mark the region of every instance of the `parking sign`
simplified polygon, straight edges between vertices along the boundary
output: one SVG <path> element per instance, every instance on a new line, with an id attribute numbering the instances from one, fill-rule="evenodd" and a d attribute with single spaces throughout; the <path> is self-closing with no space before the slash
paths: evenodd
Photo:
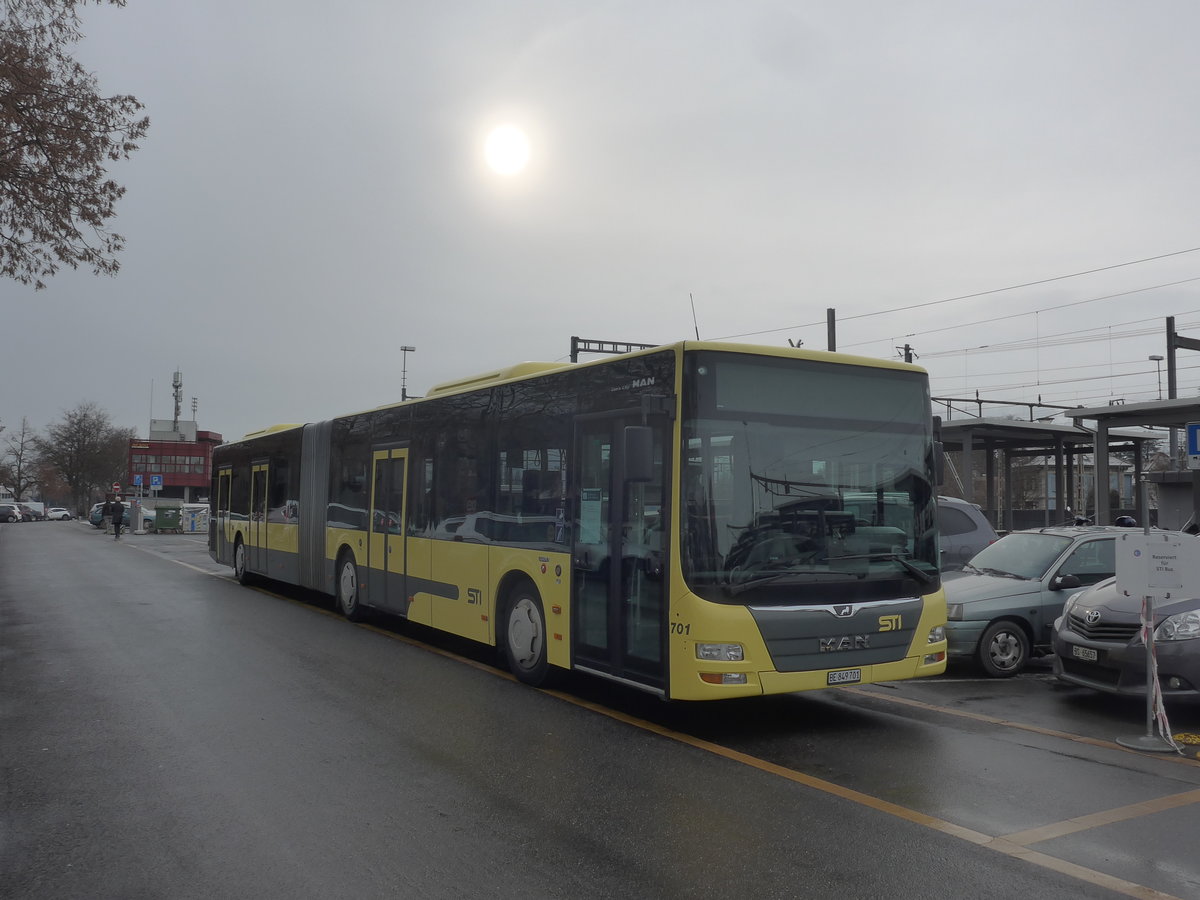
<path id="1" fill-rule="evenodd" d="M 1188 469 L 1200 469 L 1200 423 L 1188 423 L 1186 426 L 1186 439 L 1188 463 Z"/>

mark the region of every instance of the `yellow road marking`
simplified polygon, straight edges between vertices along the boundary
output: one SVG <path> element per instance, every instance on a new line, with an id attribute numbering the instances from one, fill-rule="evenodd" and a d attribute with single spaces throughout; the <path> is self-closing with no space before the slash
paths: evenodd
<path id="1" fill-rule="evenodd" d="M 1198 789 L 1086 815 L 1003 836 L 1004 840 L 1017 844 L 1026 845 L 1060 837 L 1069 834 L 1136 818 L 1200 802 L 1200 789 Z"/>
<path id="2" fill-rule="evenodd" d="M 980 713 L 937 706 L 926 702 L 882 693 L 855 687 L 843 687 L 835 690 L 853 693 L 887 702 L 977 721 L 989 724 L 1007 727 L 1041 735 L 1107 749 L 1142 755 L 1139 751 L 1116 744 L 1115 741 L 1107 741 L 1024 723 Z M 1158 760 L 1184 764 L 1194 767 L 1200 767 L 1200 760 L 1190 758 L 1177 754 L 1172 755 L 1161 754 L 1154 757 Z"/>
<path id="3" fill-rule="evenodd" d="M 1029 844 L 1070 833 L 1200 802 L 1200 789 L 1007 835 L 991 836 L 897 804 L 632 716 L 557 690 L 542 689 L 542 693 L 634 727 L 784 779 L 997 852 L 1139 900 L 1178 900 L 1182 898 L 1030 849 Z M 1112 749 L 1119 745 L 1034 726 L 1028 726 L 981 714 L 946 709 L 906 698 L 886 697 L 858 688 L 841 688 L 845 691 L 964 717 Z M 351 623 L 382 636 L 467 665 L 493 676 L 516 682 L 515 676 L 495 667 L 367 623 Z M 339 620 L 340 615 L 256 586 L 255 591 Z M 232 581 L 225 573 L 216 573 L 176 560 L 170 561 L 210 576 Z"/>

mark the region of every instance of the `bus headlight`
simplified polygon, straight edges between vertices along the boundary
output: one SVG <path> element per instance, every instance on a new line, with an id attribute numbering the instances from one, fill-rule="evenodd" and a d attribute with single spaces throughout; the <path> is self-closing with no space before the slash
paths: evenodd
<path id="1" fill-rule="evenodd" d="M 742 661 L 744 657 L 743 647 L 739 644 L 715 643 L 696 643 L 696 655 L 698 659 L 709 661 Z"/>
<path id="2" fill-rule="evenodd" d="M 940 643 L 946 639 L 944 626 L 939 625 L 932 628 L 928 634 L 927 643 L 931 644 Z"/>

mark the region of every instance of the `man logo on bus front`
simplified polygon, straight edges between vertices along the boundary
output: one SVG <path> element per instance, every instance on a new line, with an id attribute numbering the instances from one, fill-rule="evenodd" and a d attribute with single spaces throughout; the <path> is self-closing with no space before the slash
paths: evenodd
<path id="1" fill-rule="evenodd" d="M 854 608 L 850 605 L 841 605 L 832 607 L 833 614 L 837 617 L 842 618 L 851 617 L 854 613 Z"/>

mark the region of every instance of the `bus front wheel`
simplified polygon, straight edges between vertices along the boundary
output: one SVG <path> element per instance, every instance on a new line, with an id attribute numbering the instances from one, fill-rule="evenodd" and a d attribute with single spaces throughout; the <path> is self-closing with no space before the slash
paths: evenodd
<path id="1" fill-rule="evenodd" d="M 354 622 L 361 621 L 363 617 L 363 611 L 359 597 L 357 567 L 353 555 L 346 551 L 339 558 L 337 572 L 337 600 L 339 609 L 348 620 Z"/>
<path id="2" fill-rule="evenodd" d="M 547 653 L 547 633 L 545 616 L 540 596 L 531 584 L 523 583 L 512 592 L 504 620 L 504 644 L 509 667 L 516 678 L 524 683 L 537 686 L 546 682 L 550 669 Z"/>

